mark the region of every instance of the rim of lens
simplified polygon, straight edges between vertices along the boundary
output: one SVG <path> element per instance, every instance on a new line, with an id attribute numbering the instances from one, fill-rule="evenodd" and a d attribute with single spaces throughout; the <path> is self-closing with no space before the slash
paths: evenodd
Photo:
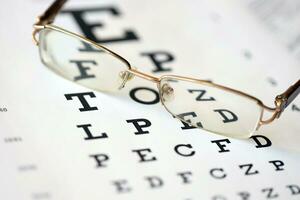
<path id="1" fill-rule="evenodd" d="M 131 64 L 124 58 L 118 54 L 108 48 L 93 41 L 83 36 L 73 32 L 67 30 L 55 25 L 51 24 L 48 24 L 43 26 L 45 27 L 40 30 L 41 31 L 48 29 L 53 31 L 57 31 L 63 34 L 70 35 L 68 36 L 74 37 L 95 47 L 105 51 L 105 52 L 110 54 L 118 59 L 124 63 L 129 68 L 127 69 L 132 69 Z"/>

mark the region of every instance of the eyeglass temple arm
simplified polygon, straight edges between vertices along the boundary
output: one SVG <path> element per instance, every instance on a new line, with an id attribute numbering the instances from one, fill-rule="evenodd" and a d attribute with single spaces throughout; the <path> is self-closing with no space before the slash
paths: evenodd
<path id="1" fill-rule="evenodd" d="M 43 14 L 39 16 L 35 25 L 44 25 L 53 23 L 54 20 L 56 16 L 61 9 L 64 4 L 65 4 L 67 0 L 55 0 L 51 5 Z"/>
<path id="2" fill-rule="evenodd" d="M 295 99 L 300 92 L 300 78 L 295 84 L 291 86 L 283 93 L 277 96 L 275 100 L 276 107 L 280 109 L 278 117 L 279 117 L 280 113 L 282 113 L 287 106 Z"/>

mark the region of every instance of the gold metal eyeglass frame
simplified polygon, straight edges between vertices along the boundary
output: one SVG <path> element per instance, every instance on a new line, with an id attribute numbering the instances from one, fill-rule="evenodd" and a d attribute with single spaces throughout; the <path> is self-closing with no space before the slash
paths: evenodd
<path id="1" fill-rule="evenodd" d="M 128 61 L 121 56 L 107 48 L 87 38 L 54 25 L 52 24 L 56 16 L 59 12 L 67 0 L 55 0 L 53 4 L 41 15 L 38 17 L 36 22 L 33 27 L 34 28 L 32 34 L 33 40 L 38 47 L 39 42 L 36 36 L 41 30 L 46 28 L 58 31 L 77 38 L 87 43 L 95 46 L 103 50 L 121 61 L 126 64 L 128 68 L 127 71 L 131 74 L 150 81 L 156 83 L 159 89 L 160 81 L 165 78 L 174 78 L 172 79 L 187 81 L 206 85 L 221 89 L 225 91 L 233 93 L 250 99 L 256 101 L 258 105 L 262 108 L 260 114 L 259 123 L 257 124 L 256 131 L 263 125 L 268 124 L 272 122 L 277 118 L 279 118 L 281 114 L 284 110 L 297 96 L 300 92 L 300 78 L 296 83 L 289 87 L 286 91 L 279 95 L 275 96 L 275 107 L 270 107 L 265 105 L 262 101 L 255 97 L 246 93 L 221 85 L 216 84 L 211 81 L 192 78 L 182 76 L 172 75 L 166 75 L 158 77 L 145 73 L 133 68 Z M 270 112 L 273 114 L 267 119 L 263 119 L 263 115 L 265 110 Z M 164 105 L 162 98 L 161 90 L 159 90 L 161 103 Z M 173 115 L 167 108 L 168 107 L 164 106 L 167 110 L 169 112 Z M 183 120 L 176 116 L 179 120 Z"/>

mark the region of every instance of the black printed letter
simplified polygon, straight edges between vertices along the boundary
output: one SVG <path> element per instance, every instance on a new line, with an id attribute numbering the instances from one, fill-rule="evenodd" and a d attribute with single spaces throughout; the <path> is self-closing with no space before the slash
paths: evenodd
<path id="1" fill-rule="evenodd" d="M 275 167 L 275 171 L 279 171 L 284 170 L 283 165 L 284 167 L 284 162 L 280 160 L 272 160 L 274 161 L 269 161 L 269 163 L 272 163 Z"/>
<path id="2" fill-rule="evenodd" d="M 290 189 L 291 191 L 291 195 L 300 195 L 300 187 L 297 185 L 287 185 L 286 187 Z"/>
<path id="3" fill-rule="evenodd" d="M 202 98 L 206 93 L 206 90 L 194 89 L 189 89 L 188 92 L 192 93 L 199 92 L 199 94 L 196 98 L 196 101 L 215 101 L 215 98 L 214 97 Z"/>
<path id="4" fill-rule="evenodd" d="M 94 98 L 96 97 L 94 93 L 92 92 L 88 92 L 84 93 L 79 93 L 65 94 L 66 99 L 69 100 L 73 100 L 73 97 L 77 97 L 81 103 L 83 107 L 78 109 L 80 112 L 89 111 L 98 110 L 98 108 L 96 107 L 92 107 L 90 106 L 85 98 L 85 96 L 91 96 L 89 97 Z"/>
<path id="5" fill-rule="evenodd" d="M 127 180 L 119 180 L 117 181 L 113 181 L 112 184 L 116 186 L 117 192 L 120 193 L 130 192 L 131 190 L 131 188 L 127 186 Z"/>
<path id="6" fill-rule="evenodd" d="M 180 146 L 181 147 L 185 147 L 191 149 L 192 149 L 192 145 L 190 144 L 179 144 L 175 146 L 174 149 L 176 153 L 182 156 L 186 157 L 193 156 L 195 154 L 195 150 L 194 152 L 193 150 L 188 153 L 183 153 L 179 151 Z"/>
<path id="7" fill-rule="evenodd" d="M 265 193 L 266 191 L 267 195 L 266 198 L 269 199 L 276 198 L 280 195 L 276 194 L 273 193 L 274 189 L 272 188 L 265 188 L 261 190 L 263 191 L 261 192 Z"/>
<path id="8" fill-rule="evenodd" d="M 210 170 L 210 172 L 211 176 L 217 179 L 224 179 L 226 176 L 226 174 L 222 168 L 214 168 Z M 217 173 L 220 172 L 219 174 Z"/>
<path id="9" fill-rule="evenodd" d="M 251 170 L 253 166 L 253 164 L 249 163 L 251 164 L 247 164 L 239 165 L 240 170 L 241 169 L 246 168 L 245 175 L 252 175 L 257 174 L 260 172 L 256 170 L 255 171 L 251 171 Z"/>
<path id="10" fill-rule="evenodd" d="M 90 70 L 90 67 L 82 65 L 84 64 L 82 63 L 89 63 L 94 65 L 98 65 L 97 64 L 94 60 L 70 60 L 70 63 L 75 63 L 78 68 L 78 69 L 80 73 L 80 75 L 75 77 L 74 76 L 74 81 L 78 81 L 78 80 L 90 78 L 94 78 L 96 76 L 93 74 L 88 74 L 87 71 Z"/>
<path id="11" fill-rule="evenodd" d="M 143 104 L 149 105 L 151 104 L 155 104 L 159 102 L 159 95 L 157 91 L 153 89 L 145 87 L 139 87 L 132 89 L 129 94 L 132 99 L 137 102 Z M 154 94 L 154 96 L 153 100 L 148 100 L 150 101 L 144 100 L 142 100 L 138 98 L 137 97 L 136 93 L 139 91 L 143 91 L 144 90 L 149 91 Z"/>
<path id="12" fill-rule="evenodd" d="M 94 7 L 94 8 L 83 9 L 79 9 L 65 10 L 60 13 L 68 13 L 72 15 L 79 26 L 84 35 L 88 38 L 98 43 L 106 43 L 123 41 L 138 40 L 138 38 L 136 34 L 131 30 L 125 30 L 123 34 L 121 36 L 117 37 L 101 39 L 95 36 L 95 28 L 104 27 L 104 23 L 95 23 L 91 24 L 86 22 L 84 16 L 88 12 L 106 12 L 110 14 L 110 15 L 117 16 L 117 17 L 121 15 L 119 11 L 116 7 L 97 7 L 99 8 Z"/>
<path id="13" fill-rule="evenodd" d="M 249 137 L 252 138 L 257 145 L 256 148 L 270 147 L 272 144 L 272 143 L 266 136 L 260 135 L 256 135 Z M 264 139 L 265 143 L 266 144 L 262 144 L 258 138 Z"/>
<path id="14" fill-rule="evenodd" d="M 135 127 L 137 131 L 137 132 L 134 133 L 137 135 L 143 134 L 147 134 L 150 132 L 147 130 L 143 130 L 143 128 L 149 127 L 151 126 L 151 122 L 149 120 L 145 119 L 141 119 L 143 118 L 139 119 L 134 119 L 126 120 L 128 124 L 129 123 L 133 123 L 133 124 Z"/>
<path id="15" fill-rule="evenodd" d="M 174 60 L 174 56 L 171 54 L 167 52 L 159 51 L 155 52 L 147 53 L 141 53 L 142 56 L 149 56 L 149 57 L 155 65 L 156 69 L 151 72 L 160 72 L 171 71 L 171 69 L 169 68 L 165 68 L 162 66 L 165 62 L 166 63 L 170 62 Z"/>
<path id="16" fill-rule="evenodd" d="M 83 124 L 81 125 L 77 125 L 78 128 L 83 128 L 83 129 L 85 132 L 87 136 L 88 137 L 83 138 L 86 140 L 99 139 L 105 138 L 109 138 L 108 137 L 106 133 L 101 133 L 101 135 L 97 136 L 93 136 L 93 135 L 89 129 L 89 127 L 93 126 L 90 124 Z"/>
<path id="17" fill-rule="evenodd" d="M 190 181 L 189 177 L 192 176 L 192 172 L 188 171 L 186 172 L 180 172 L 176 174 L 181 177 L 183 181 L 183 184 L 186 184 L 191 183 L 191 179 Z"/>
<path id="18" fill-rule="evenodd" d="M 102 167 L 106 167 L 106 165 L 102 164 L 106 161 L 110 159 L 109 158 L 108 155 L 104 154 L 93 154 L 95 155 L 90 155 L 90 157 L 94 158 L 97 163 L 96 168 Z"/>
<path id="19" fill-rule="evenodd" d="M 132 150 L 132 152 L 136 152 L 139 156 L 140 158 L 139 162 L 157 161 L 155 160 L 157 160 L 156 157 L 147 158 L 148 153 L 147 155 L 147 153 L 142 153 L 145 152 L 151 152 L 151 149 L 147 148 L 148 149 L 140 149 Z"/>
<path id="20" fill-rule="evenodd" d="M 214 140 L 210 142 L 212 143 L 216 143 L 217 145 L 220 149 L 218 152 L 220 153 L 229 152 L 231 151 L 229 149 L 225 149 L 226 145 L 225 144 L 221 144 L 222 142 L 231 143 L 229 139 L 222 139 L 220 140 Z"/>
<path id="21" fill-rule="evenodd" d="M 163 186 L 163 180 L 160 178 L 156 176 L 149 176 L 144 178 L 149 182 L 151 188 L 158 188 Z"/>
<path id="22" fill-rule="evenodd" d="M 223 119 L 223 123 L 227 123 L 237 121 L 238 119 L 238 117 L 232 112 L 228 110 L 224 109 L 218 109 L 214 110 L 214 111 L 219 113 Z M 226 114 L 227 113 L 231 116 L 227 116 Z"/>
<path id="23" fill-rule="evenodd" d="M 250 193 L 246 192 L 239 192 L 238 194 L 242 199 L 243 200 L 248 200 L 250 197 Z"/>
<path id="24" fill-rule="evenodd" d="M 197 127 L 192 126 L 189 124 L 187 124 L 192 122 L 191 121 L 190 119 L 185 119 L 186 116 L 192 116 L 193 118 L 198 116 L 196 114 L 195 112 L 186 112 L 188 113 L 183 113 L 176 115 L 181 119 L 183 119 L 188 122 L 188 123 L 186 123 L 182 121 L 181 121 L 184 126 L 180 128 L 183 130 L 188 129 L 192 129 Z M 197 124 L 196 122 L 197 126 L 202 128 L 202 126 L 201 122 L 197 122 Z"/>

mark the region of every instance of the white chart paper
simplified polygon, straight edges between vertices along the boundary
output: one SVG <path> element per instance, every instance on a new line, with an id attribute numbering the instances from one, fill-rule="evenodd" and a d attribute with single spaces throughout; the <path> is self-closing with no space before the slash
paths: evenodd
<path id="1" fill-rule="evenodd" d="M 38 48 L 32 41 L 31 34 L 35 17 L 43 12 L 52 1 L 27 0 L 6 1 L 0 8 L 1 27 L 0 32 L 1 55 L 0 72 L 0 199 L 7 200 L 65 200 L 128 199 L 221 200 L 300 199 L 300 98 L 295 99 L 278 120 L 261 128 L 254 138 L 243 140 L 228 138 L 199 129 L 184 129 L 183 123 L 172 117 L 156 99 L 156 85 L 136 77 L 117 93 L 107 94 L 88 89 L 58 76 L 45 67 L 39 59 Z M 299 2 L 295 0 L 283 1 L 244 0 L 224 1 L 210 0 L 188 1 L 179 0 L 119 1 L 69 1 L 64 8 L 64 13 L 58 15 L 54 24 L 80 34 L 85 34 L 75 18 L 76 13 L 88 24 L 102 24 L 93 29 L 93 34 L 99 39 L 120 38 L 128 31 L 134 34 L 134 39 L 118 42 L 108 42 L 104 44 L 129 60 L 134 67 L 156 76 L 175 74 L 210 80 L 246 92 L 259 98 L 267 105 L 273 106 L 275 96 L 281 93 L 298 80 L 300 75 L 299 44 L 300 29 Z M 88 104 L 96 109 L 81 112 L 82 104 L 76 96 L 68 100 L 68 94 L 84 94 Z M 163 54 L 156 58 L 166 61 L 159 70 L 151 58 L 152 53 Z M 83 127 L 88 128 L 93 135 L 103 137 L 87 140 L 88 136 Z M 142 132 L 137 130 L 136 122 L 142 127 Z"/>

